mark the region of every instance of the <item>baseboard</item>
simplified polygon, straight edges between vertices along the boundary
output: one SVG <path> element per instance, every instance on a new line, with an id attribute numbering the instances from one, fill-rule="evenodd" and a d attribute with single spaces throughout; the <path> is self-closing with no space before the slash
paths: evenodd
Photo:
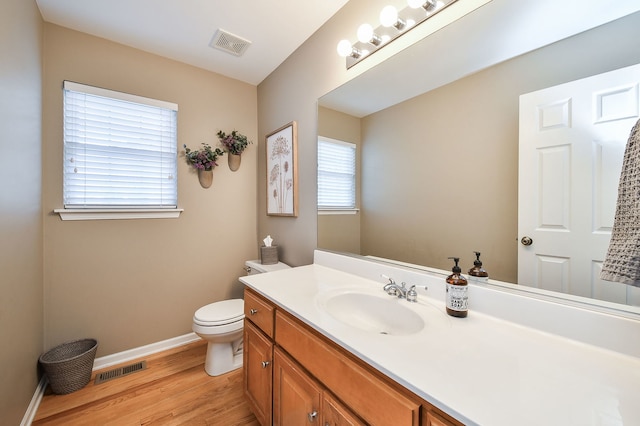
<path id="1" fill-rule="evenodd" d="M 139 358 L 187 344 L 201 339 L 194 332 L 151 344 L 110 355 L 105 356 L 95 359 L 93 369 L 94 371 L 133 360 Z"/>
<path id="2" fill-rule="evenodd" d="M 47 376 L 43 376 L 40 380 L 30 403 L 20 424 L 20 426 L 29 426 L 33 421 L 36 415 L 39 406 L 42 399 L 44 395 L 45 390 L 48 384 Z"/>
<path id="3" fill-rule="evenodd" d="M 187 344 L 201 339 L 194 332 L 162 341 L 110 355 L 94 359 L 93 371 L 101 369 L 153 354 Z M 46 376 L 43 376 L 40 381 L 25 414 L 20 426 L 30 426 L 35 417 L 48 383 Z"/>

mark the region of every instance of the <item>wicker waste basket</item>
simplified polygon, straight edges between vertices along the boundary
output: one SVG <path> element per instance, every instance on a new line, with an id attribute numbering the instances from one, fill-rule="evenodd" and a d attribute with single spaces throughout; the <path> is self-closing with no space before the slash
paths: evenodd
<path id="1" fill-rule="evenodd" d="M 40 356 L 39 361 L 45 372 L 52 390 L 56 394 L 69 394 L 82 388 L 90 381 L 94 361 L 98 343 L 95 339 L 82 339 L 58 345 Z"/>

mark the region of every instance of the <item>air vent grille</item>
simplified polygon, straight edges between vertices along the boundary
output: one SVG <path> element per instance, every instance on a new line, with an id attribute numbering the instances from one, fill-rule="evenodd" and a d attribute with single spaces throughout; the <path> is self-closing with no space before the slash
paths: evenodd
<path id="1" fill-rule="evenodd" d="M 146 369 L 147 366 L 146 361 L 141 361 L 136 363 L 122 367 L 116 368 L 112 370 L 106 371 L 96 375 L 94 383 L 96 385 L 114 379 L 128 375 Z"/>
<path id="2" fill-rule="evenodd" d="M 236 56 L 242 56 L 251 44 L 250 40 L 247 40 L 219 28 L 210 43 L 209 46 L 232 54 Z"/>

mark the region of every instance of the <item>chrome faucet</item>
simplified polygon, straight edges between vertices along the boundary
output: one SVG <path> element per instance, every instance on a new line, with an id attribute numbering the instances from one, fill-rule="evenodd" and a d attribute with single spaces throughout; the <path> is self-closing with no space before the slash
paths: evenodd
<path id="1" fill-rule="evenodd" d="M 412 285 L 408 290 L 406 287 L 406 283 L 402 282 L 400 286 L 397 285 L 395 281 L 391 278 L 385 275 L 380 275 L 384 278 L 388 279 L 390 281 L 382 288 L 386 293 L 392 296 L 396 296 L 399 298 L 405 299 L 410 302 L 417 302 L 417 295 L 416 286 Z"/>

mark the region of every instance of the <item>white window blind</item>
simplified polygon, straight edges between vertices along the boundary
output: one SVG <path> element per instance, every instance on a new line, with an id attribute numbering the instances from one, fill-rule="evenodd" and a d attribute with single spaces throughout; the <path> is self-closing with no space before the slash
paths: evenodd
<path id="1" fill-rule="evenodd" d="M 326 138 L 318 138 L 318 209 L 355 209 L 356 198 L 355 193 L 356 183 L 355 179 L 356 171 L 356 147 L 354 144 Z"/>
<path id="2" fill-rule="evenodd" d="M 64 86 L 64 145 L 63 194 L 65 208 L 177 208 L 177 105 L 170 103 L 65 81 Z"/>

